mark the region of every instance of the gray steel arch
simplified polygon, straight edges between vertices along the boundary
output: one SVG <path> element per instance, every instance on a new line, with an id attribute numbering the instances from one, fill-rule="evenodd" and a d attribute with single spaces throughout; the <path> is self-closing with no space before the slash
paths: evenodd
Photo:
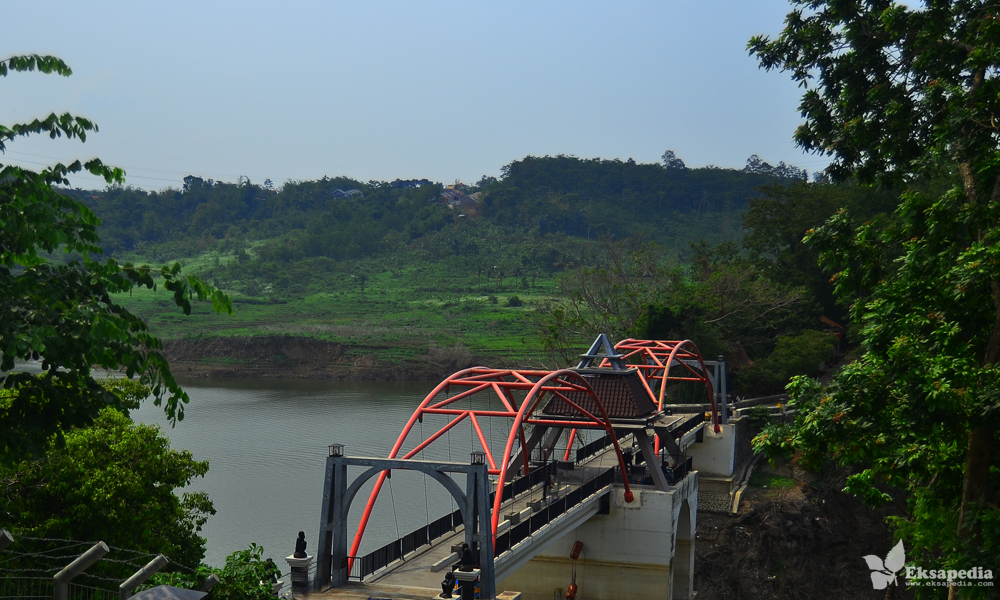
<path id="1" fill-rule="evenodd" d="M 465 540 L 473 549 L 478 546 L 481 571 L 481 589 L 485 598 L 495 594 L 492 529 L 490 519 L 490 485 L 487 465 L 475 465 L 456 463 L 358 457 L 330 456 L 327 460 L 317 556 L 317 573 L 313 588 L 318 590 L 325 586 L 338 587 L 347 583 L 347 561 L 348 515 L 351 504 L 364 483 L 383 471 L 404 470 L 423 472 L 442 484 L 459 506 L 465 531 Z M 347 466 L 370 467 L 348 484 Z M 459 486 L 447 473 L 466 473 L 466 490 L 464 494 Z"/>

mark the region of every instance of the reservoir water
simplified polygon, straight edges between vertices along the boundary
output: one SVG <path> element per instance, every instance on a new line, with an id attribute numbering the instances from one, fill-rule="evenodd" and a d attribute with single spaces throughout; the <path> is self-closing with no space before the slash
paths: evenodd
<path id="1" fill-rule="evenodd" d="M 298 530 L 305 531 L 309 554 L 314 554 L 317 543 L 325 464 L 329 443 L 343 443 L 346 455 L 386 457 L 411 414 L 438 382 L 349 382 L 254 379 L 180 380 L 191 399 L 183 420 L 171 429 L 161 409 L 148 402 L 131 414 L 135 420 L 162 426 L 175 449 L 189 449 L 196 459 L 210 461 L 208 476 L 196 480 L 188 489 L 208 491 L 218 513 L 209 519 L 201 534 L 208 539 L 205 563 L 220 567 L 228 554 L 256 543 L 285 570 L 284 557 L 292 553 Z M 455 509 L 450 496 L 435 481 L 415 473 L 394 471 L 377 503 L 361 549 L 362 555 L 426 523 Z M 461 426 L 426 450 L 425 459 L 467 462 L 472 449 L 472 428 Z M 351 506 L 352 531 L 360 519 L 373 479 Z M 496 427 L 485 432 L 493 449 L 506 442 L 507 427 Z M 422 439 L 423 429 L 415 429 L 406 446 L 412 448 Z M 430 423 L 423 423 L 427 436 L 439 428 Z"/>

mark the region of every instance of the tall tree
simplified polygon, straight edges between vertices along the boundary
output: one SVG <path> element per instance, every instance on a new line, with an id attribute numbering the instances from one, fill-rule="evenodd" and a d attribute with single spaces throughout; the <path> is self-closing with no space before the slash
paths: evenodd
<path id="1" fill-rule="evenodd" d="M 559 282 L 562 299 L 554 303 L 541 319 L 541 327 L 545 348 L 568 364 L 580 347 L 600 333 L 606 333 L 614 339 L 621 339 L 630 335 L 650 304 L 662 303 L 678 284 L 680 272 L 664 263 L 660 252 L 654 244 L 631 237 L 618 243 L 606 237 L 601 240 L 601 255 L 599 265 L 592 268 L 580 268 L 566 274 Z"/>
<path id="2" fill-rule="evenodd" d="M 904 193 L 895 215 L 898 223 L 881 231 L 842 212 L 809 237 L 819 245 L 839 291 L 853 298 L 852 317 L 863 326 L 864 357 L 843 371 L 829 395 L 801 381 L 793 387 L 798 409 L 795 427 L 773 430 L 758 441 L 770 450 L 799 450 L 816 463 L 829 456 L 843 463 L 865 463 L 869 468 L 851 480 L 851 489 L 876 502 L 888 499 L 877 484 L 889 483 L 908 491 L 910 515 L 898 529 L 922 555 L 950 568 L 996 565 L 1000 550 L 1000 457 L 997 453 L 1000 410 L 1000 146 L 995 115 L 1000 114 L 1000 7 L 991 2 L 930 0 L 917 8 L 886 0 L 796 1 L 778 38 L 754 37 L 748 47 L 764 68 L 787 70 L 805 89 L 800 107 L 805 119 L 794 138 L 804 149 L 834 156 L 828 171 L 833 178 L 858 177 L 862 182 L 910 186 L 917 177 L 955 176 L 960 183 L 940 196 L 912 189 Z M 949 597 L 995 594 L 995 588 L 952 587 Z M 936 594 L 936 588 L 920 588 L 926 594 Z"/>
<path id="3" fill-rule="evenodd" d="M 673 150 L 666 150 L 661 158 L 663 162 L 664 166 L 667 170 L 686 171 L 687 169 L 686 165 L 682 159 L 676 155 Z"/>
<path id="4" fill-rule="evenodd" d="M 190 298 L 211 299 L 216 310 L 232 312 L 228 297 L 192 276 L 183 276 L 177 264 L 154 271 L 149 267 L 96 258 L 102 253 L 96 229 L 101 221 L 84 205 L 57 191 L 53 186 L 68 184 L 68 175 L 86 170 L 110 183 L 123 183 L 124 172 L 96 160 L 60 164 L 35 172 L 12 165 L 0 165 L 0 315 L 0 370 L 11 371 L 16 359 L 41 358 L 44 375 L 38 378 L 24 373 L 4 373 L 0 378 L 3 388 L 17 391 L 0 399 L 0 460 L 10 462 L 28 454 L 40 455 L 52 435 L 61 440 L 64 431 L 91 423 L 105 407 L 125 408 L 118 396 L 99 385 L 93 376 L 92 367 L 124 372 L 150 387 L 156 404 L 162 404 L 172 420 L 183 418 L 183 406 L 189 399 L 175 381 L 160 351 L 161 341 L 149 332 L 144 322 L 115 302 L 111 296 L 140 287 L 156 288 L 155 273 L 185 313 L 191 312 Z M 98 127 L 86 118 L 54 114 L 23 124 L 0 126 L 0 153 L 15 138 L 41 133 L 83 140 Z M 0 77 L 11 71 L 34 71 L 70 76 L 72 70 L 61 60 L 52 56 L 16 56 L 0 61 Z M 69 256 L 63 263 L 50 256 L 58 251 Z"/>
<path id="5" fill-rule="evenodd" d="M 848 209 L 855 218 L 884 222 L 887 214 L 891 215 L 898 202 L 898 191 L 878 189 L 849 182 L 839 185 L 798 183 L 791 185 L 777 185 L 761 186 L 761 196 L 750 199 L 748 207 L 742 218 L 744 228 L 747 232 L 742 241 L 742 246 L 749 251 L 750 262 L 768 278 L 789 285 L 805 287 L 821 308 L 824 314 L 838 322 L 847 318 L 846 308 L 835 301 L 832 282 L 818 263 L 819 249 L 803 242 L 803 238 L 809 230 L 820 226 L 842 208 Z M 812 316 L 815 322 L 819 314 Z"/>

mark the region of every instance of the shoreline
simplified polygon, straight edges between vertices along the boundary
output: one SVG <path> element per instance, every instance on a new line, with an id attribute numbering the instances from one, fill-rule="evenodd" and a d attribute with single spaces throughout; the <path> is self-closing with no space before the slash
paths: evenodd
<path id="1" fill-rule="evenodd" d="M 163 354 L 175 376 L 187 378 L 255 378 L 378 381 L 400 381 L 439 380 L 460 369 L 490 362 L 468 354 L 457 356 L 435 356 L 429 353 L 419 357 L 424 360 L 396 361 L 390 362 L 378 359 L 379 354 L 387 354 L 401 346 L 344 344 L 305 337 L 276 335 L 248 337 L 222 337 L 164 340 Z M 402 347 L 414 351 L 414 346 Z"/>

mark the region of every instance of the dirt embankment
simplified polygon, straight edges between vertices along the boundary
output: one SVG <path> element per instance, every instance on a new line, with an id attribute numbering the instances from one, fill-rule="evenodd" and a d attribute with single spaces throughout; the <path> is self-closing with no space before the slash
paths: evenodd
<path id="1" fill-rule="evenodd" d="M 832 600 L 880 599 L 885 598 L 910 599 L 914 595 L 901 587 L 887 597 L 887 590 L 873 590 L 870 571 L 862 557 L 871 554 L 884 557 L 894 544 L 884 517 L 899 513 L 891 507 L 876 511 L 865 507 L 860 500 L 841 491 L 847 472 L 830 471 L 817 475 L 786 465 L 757 467 L 763 474 L 794 480 L 794 487 L 748 487 L 738 514 L 733 516 L 698 513 L 695 585 L 699 600 L 775 599 L 790 600 L 822 598 Z"/>
<path id="2" fill-rule="evenodd" d="M 252 337 L 222 337 L 170 340 L 164 342 L 164 353 L 175 375 L 189 377 L 247 377 L 375 380 L 429 380 L 438 379 L 459 369 L 478 363 L 477 358 L 460 348 L 451 349 L 431 348 L 414 360 L 387 361 L 378 357 L 390 354 L 394 348 L 387 346 L 367 346 L 344 344 L 297 336 L 256 336 Z"/>

